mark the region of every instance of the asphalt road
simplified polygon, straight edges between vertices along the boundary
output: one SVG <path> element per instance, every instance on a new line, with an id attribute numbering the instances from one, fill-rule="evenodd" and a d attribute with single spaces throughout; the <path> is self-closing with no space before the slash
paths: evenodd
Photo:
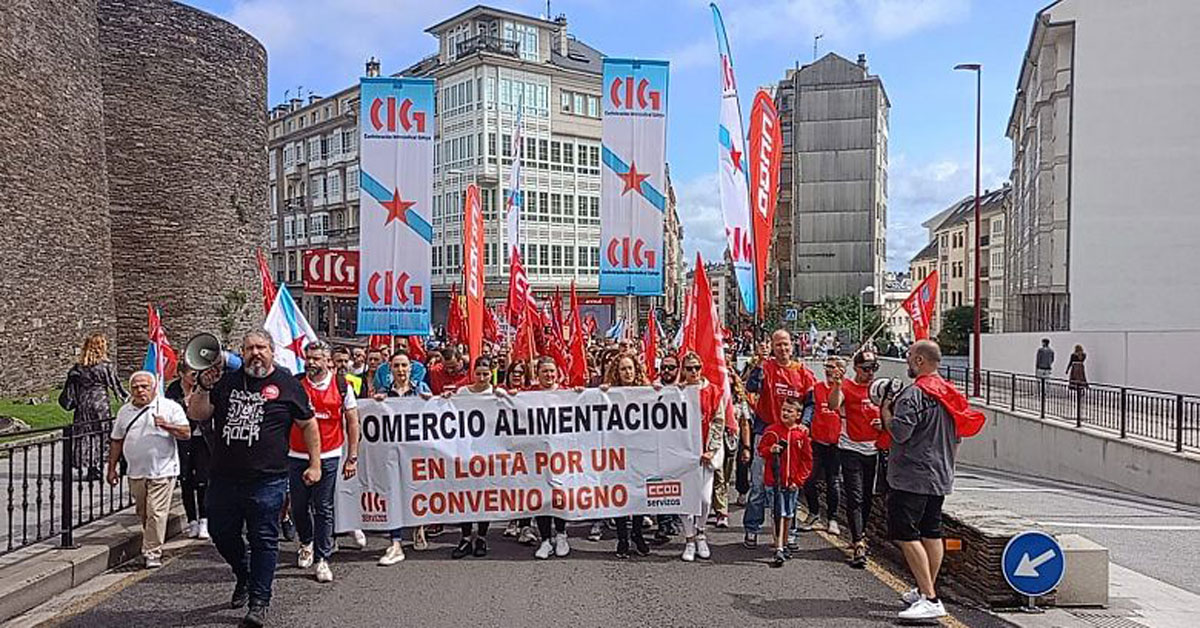
<path id="1" fill-rule="evenodd" d="M 448 555 L 458 532 L 438 537 L 427 552 L 409 551 L 407 561 L 387 569 L 374 564 L 387 541 L 372 535 L 367 551 L 343 550 L 334 555 L 335 583 L 320 584 L 294 566 L 294 544 L 286 544 L 276 579 L 270 626 L 422 626 L 431 628 L 471 626 L 580 628 L 594 626 L 720 626 L 732 628 L 758 626 L 889 626 L 902 606 L 895 591 L 871 570 L 854 570 L 845 565 L 842 551 L 817 534 L 805 534 L 800 552 L 782 569 L 768 568 L 768 551 L 742 549 L 740 528 L 710 532 L 715 558 L 690 564 L 678 560 L 679 543 L 656 548 L 652 557 L 619 561 L 612 556 L 612 532 L 595 544 L 584 539 L 585 526 L 571 527 L 572 554 L 567 558 L 536 562 L 530 549 L 501 538 L 498 528 L 491 533 L 492 551 L 488 558 L 453 560 Z M 193 544 L 151 575 L 135 574 L 73 609 L 79 614 L 59 618 L 56 625 L 86 627 L 117 626 L 234 626 L 242 614 L 226 607 L 232 584 L 230 572 L 209 544 Z M 1007 626 L 1005 622 L 979 611 L 951 605 L 955 626 Z"/>

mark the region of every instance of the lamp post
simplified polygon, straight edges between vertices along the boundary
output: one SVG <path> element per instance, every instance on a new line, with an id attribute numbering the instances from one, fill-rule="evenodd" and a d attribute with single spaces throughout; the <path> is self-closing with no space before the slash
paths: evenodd
<path id="1" fill-rule="evenodd" d="M 974 279 L 973 283 L 974 305 L 973 311 L 974 325 L 972 352 L 972 382 L 973 396 L 979 397 L 980 392 L 981 345 L 981 236 L 980 188 L 981 122 L 981 83 L 982 65 L 977 63 L 956 64 L 955 70 L 975 71 L 977 80 L 976 99 L 976 127 L 975 172 L 974 231 Z"/>
<path id="2" fill-rule="evenodd" d="M 872 294 L 876 291 L 873 286 L 867 286 L 861 290 L 859 294 L 858 331 L 858 341 L 860 348 L 863 341 L 863 297 L 868 294 Z"/>

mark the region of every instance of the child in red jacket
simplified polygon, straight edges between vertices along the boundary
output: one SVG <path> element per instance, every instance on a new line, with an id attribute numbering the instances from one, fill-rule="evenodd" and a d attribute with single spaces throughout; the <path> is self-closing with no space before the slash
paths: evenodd
<path id="1" fill-rule="evenodd" d="M 796 512 L 800 490 L 812 471 L 812 454 L 811 441 L 808 429 L 800 423 L 804 403 L 800 397 L 790 396 L 784 398 L 780 412 L 781 421 L 768 427 L 759 441 L 758 450 L 764 461 L 764 483 L 774 512 L 775 526 L 775 555 L 771 567 L 781 567 L 788 557 L 785 548 L 788 532 Z"/>

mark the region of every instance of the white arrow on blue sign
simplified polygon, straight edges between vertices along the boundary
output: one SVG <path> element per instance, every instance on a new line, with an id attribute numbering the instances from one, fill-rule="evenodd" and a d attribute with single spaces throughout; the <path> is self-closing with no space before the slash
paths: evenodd
<path id="1" fill-rule="evenodd" d="M 1045 595 L 1057 587 L 1065 574 L 1065 560 L 1061 546 L 1051 535 L 1038 531 L 1027 531 L 1014 536 L 1007 544 L 1002 555 L 1003 575 L 1010 586 L 1017 592 L 1023 595 L 1033 597 Z"/>

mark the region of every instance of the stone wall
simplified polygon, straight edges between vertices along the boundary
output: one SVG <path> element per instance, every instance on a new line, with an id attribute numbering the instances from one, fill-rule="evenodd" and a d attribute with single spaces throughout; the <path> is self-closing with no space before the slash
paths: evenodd
<path id="1" fill-rule="evenodd" d="M 98 35 L 95 3 L 66 0 L 5 0 L 0 15 L 0 395 L 28 392 L 61 382 L 84 335 L 92 330 L 113 334 L 113 294 L 101 86 L 98 59 Z"/>
<path id="2" fill-rule="evenodd" d="M 232 25 L 193 8 L 163 0 L 99 0 L 99 18 L 110 202 L 113 225 L 113 264 L 120 363 L 125 366 L 136 363 L 144 352 L 147 302 L 159 303 L 173 343 L 180 346 L 196 331 L 217 331 L 223 295 L 233 290 L 244 291 L 255 322 L 261 314 L 255 306 L 262 301 L 253 251 L 265 243 L 266 179 L 266 52 L 255 39 Z"/>

